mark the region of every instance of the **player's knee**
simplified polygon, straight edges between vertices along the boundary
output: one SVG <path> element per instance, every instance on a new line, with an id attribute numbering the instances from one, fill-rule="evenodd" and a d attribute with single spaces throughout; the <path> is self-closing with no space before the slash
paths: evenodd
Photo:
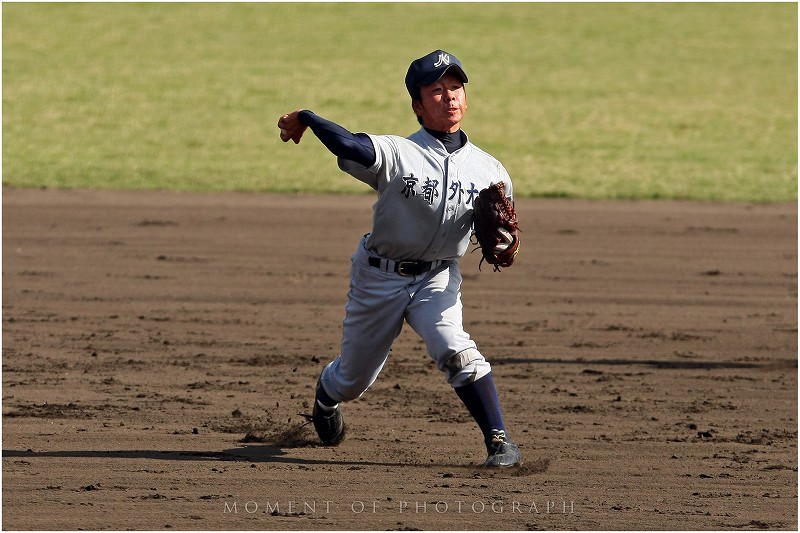
<path id="1" fill-rule="evenodd" d="M 473 348 L 462 351 L 452 356 L 446 363 L 443 368 L 448 382 L 453 388 L 464 386 L 481 378 L 490 373 L 491 367 L 489 363 L 478 350 Z"/>

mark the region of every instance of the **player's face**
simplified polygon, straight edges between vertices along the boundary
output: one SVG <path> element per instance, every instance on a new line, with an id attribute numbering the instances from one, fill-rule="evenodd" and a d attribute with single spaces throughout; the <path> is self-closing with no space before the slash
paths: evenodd
<path id="1" fill-rule="evenodd" d="M 420 88 L 420 100 L 414 100 L 412 106 L 417 115 L 421 117 L 424 126 L 437 131 L 454 132 L 458 130 L 467 110 L 466 95 L 463 83 L 458 77 L 445 73 L 437 82 Z"/>

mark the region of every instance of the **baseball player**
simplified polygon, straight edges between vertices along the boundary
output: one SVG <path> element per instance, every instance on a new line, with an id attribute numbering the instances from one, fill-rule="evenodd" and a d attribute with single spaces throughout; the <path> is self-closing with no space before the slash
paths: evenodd
<path id="1" fill-rule="evenodd" d="M 462 325 L 461 277 L 458 260 L 468 250 L 473 222 L 473 201 L 479 191 L 502 180 L 508 197 L 512 196 L 512 182 L 503 164 L 471 143 L 460 127 L 467 108 L 465 84 L 469 80 L 460 61 L 448 52 L 437 50 L 412 62 L 404 79 L 421 129 L 408 137 L 354 133 L 305 109 L 282 115 L 278 122 L 281 141 L 299 143 L 307 127 L 338 159 L 339 168 L 376 190 L 372 231 L 360 240 L 353 256 L 340 355 L 325 366 L 317 382 L 313 413 L 309 416 L 323 444 L 338 445 L 346 432 L 339 403 L 359 398 L 377 378 L 405 321 L 425 340 L 427 350 L 482 431 L 488 455 L 484 465 L 492 467 L 519 465 L 522 460 L 520 451 L 507 434 L 489 364 Z"/>

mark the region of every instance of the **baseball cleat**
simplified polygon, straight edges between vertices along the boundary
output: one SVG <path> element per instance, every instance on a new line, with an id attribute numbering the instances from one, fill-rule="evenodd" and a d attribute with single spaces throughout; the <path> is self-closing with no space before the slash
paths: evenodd
<path id="1" fill-rule="evenodd" d="M 323 444 L 329 446 L 336 446 L 344 439 L 345 427 L 340 409 L 338 407 L 331 413 L 325 413 L 315 401 L 315 406 L 310 418 L 319 437 Z"/>
<path id="2" fill-rule="evenodd" d="M 321 375 L 317 382 L 314 404 L 312 415 L 303 415 L 310 420 L 311 420 L 318 435 L 323 444 L 329 446 L 336 446 L 344 439 L 345 427 L 342 414 L 338 406 L 331 412 L 327 412 L 320 406 L 318 398 L 323 391 L 321 383 Z M 327 393 L 322 395 L 327 398 Z"/>
<path id="3" fill-rule="evenodd" d="M 493 432 L 485 441 L 489 456 L 483 466 L 489 467 L 505 467 L 518 465 L 522 463 L 522 457 L 518 446 L 511 441 L 506 435 L 504 431 Z"/>

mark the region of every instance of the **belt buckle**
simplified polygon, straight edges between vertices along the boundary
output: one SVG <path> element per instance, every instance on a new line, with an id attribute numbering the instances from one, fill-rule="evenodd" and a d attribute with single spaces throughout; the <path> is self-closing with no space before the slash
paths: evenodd
<path id="1" fill-rule="evenodd" d="M 396 263 L 396 269 L 397 273 L 403 276 L 414 276 L 417 274 L 410 272 L 406 272 L 405 269 L 407 267 L 412 268 L 417 265 L 415 261 L 400 261 Z"/>

